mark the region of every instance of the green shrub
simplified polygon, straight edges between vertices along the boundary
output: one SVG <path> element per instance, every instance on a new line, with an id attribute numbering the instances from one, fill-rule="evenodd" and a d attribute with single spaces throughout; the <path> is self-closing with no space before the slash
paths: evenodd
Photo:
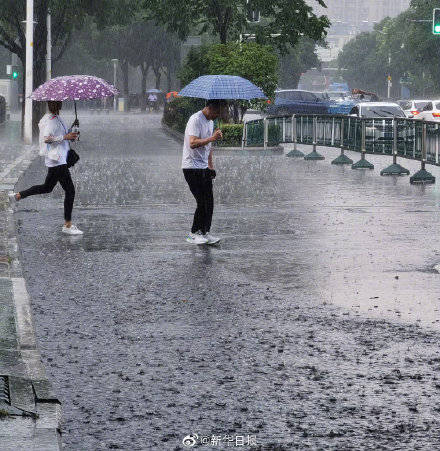
<path id="1" fill-rule="evenodd" d="M 197 99 L 180 97 L 165 105 L 163 118 L 163 122 L 174 130 L 184 133 L 187 122 L 192 114 L 204 108 L 205 101 L 201 99 Z"/>
<path id="2" fill-rule="evenodd" d="M 184 134 L 187 122 L 192 114 L 204 108 L 205 104 L 205 100 L 200 99 L 186 98 L 180 97 L 165 105 L 163 118 L 163 122 L 171 128 Z M 216 145 L 224 147 L 237 147 L 241 146 L 242 142 L 243 124 L 222 124 L 220 127 L 223 133 L 223 140 L 217 142 Z"/>
<path id="3" fill-rule="evenodd" d="M 240 147 L 242 144 L 243 124 L 221 124 L 220 128 L 223 134 L 223 139 L 220 141 L 216 141 L 216 145 L 220 147 Z"/>

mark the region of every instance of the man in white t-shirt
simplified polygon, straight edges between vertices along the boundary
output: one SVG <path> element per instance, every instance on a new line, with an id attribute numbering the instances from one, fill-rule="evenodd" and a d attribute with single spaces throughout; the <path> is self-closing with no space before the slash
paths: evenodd
<path id="1" fill-rule="evenodd" d="M 209 100 L 204 109 L 192 115 L 188 121 L 185 132 L 183 150 L 182 167 L 185 179 L 197 203 L 191 232 L 186 239 L 191 244 L 213 244 L 218 243 L 220 239 L 210 234 L 214 204 L 212 182 L 216 175 L 213 164 L 211 143 L 222 138 L 222 132 L 218 129 L 214 131 L 213 121 L 221 115 L 222 109 L 227 103 L 223 100 Z"/>

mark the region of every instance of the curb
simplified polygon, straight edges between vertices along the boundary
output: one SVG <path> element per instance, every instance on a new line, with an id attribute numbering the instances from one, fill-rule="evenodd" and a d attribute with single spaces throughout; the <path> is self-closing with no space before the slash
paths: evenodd
<path id="1" fill-rule="evenodd" d="M 165 133 L 169 136 L 173 138 L 173 139 L 181 144 L 183 143 L 184 138 L 184 134 L 173 129 L 162 121 L 161 122 L 162 128 Z"/>
<path id="2" fill-rule="evenodd" d="M 0 361 L 0 414 L 0 448 L 7 451 L 32 450 L 57 451 L 62 449 L 61 434 L 61 404 L 54 392 L 43 365 L 35 333 L 31 302 L 19 259 L 19 250 L 17 242 L 13 201 L 8 196 L 21 176 L 38 156 L 38 152 L 31 146 L 23 146 L 24 154 L 0 171 L 0 198 L 3 202 L 5 221 L 4 239 L 8 258 L 0 268 L 0 281 L 7 289 L 8 296 L 0 299 L 4 307 L 8 308 L 8 301 L 11 305 L 11 327 L 15 329 L 15 341 L 12 336 L 9 342 L 13 343 L 5 351 L 16 357 L 12 369 L 5 364 L 6 374 L 1 370 L 2 366 Z"/>

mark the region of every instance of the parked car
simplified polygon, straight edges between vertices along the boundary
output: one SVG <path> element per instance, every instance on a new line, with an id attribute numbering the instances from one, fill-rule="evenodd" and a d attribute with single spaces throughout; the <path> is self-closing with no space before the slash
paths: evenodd
<path id="1" fill-rule="evenodd" d="M 407 116 L 408 117 L 413 116 L 411 117 L 416 117 L 421 113 L 424 108 L 430 101 L 428 100 L 399 100 L 398 103 L 404 111 Z"/>
<path id="2" fill-rule="evenodd" d="M 331 92 L 327 92 L 327 94 L 330 100 L 337 102 L 341 102 L 345 101 L 351 97 L 349 94 L 350 93 L 342 92 L 333 92 L 329 91 Z"/>
<path id="3" fill-rule="evenodd" d="M 350 112 L 350 116 L 361 118 L 372 119 L 371 124 L 368 120 L 366 127 L 366 140 L 385 141 L 391 141 L 393 138 L 393 127 L 391 121 L 386 121 L 386 119 L 399 118 L 406 118 L 405 112 L 397 103 L 387 102 L 366 102 L 355 105 Z"/>
<path id="4" fill-rule="evenodd" d="M 332 91 L 326 93 L 329 98 L 329 104 L 328 113 L 335 115 L 347 115 L 353 107 L 357 102 L 353 98 L 350 93 L 346 92 L 330 92 Z"/>
<path id="5" fill-rule="evenodd" d="M 416 117 L 418 119 L 428 121 L 436 122 L 440 122 L 440 100 L 434 100 L 432 101 L 427 101 L 427 103 Z"/>
<path id="6" fill-rule="evenodd" d="M 328 110 L 328 101 L 323 99 L 322 97 L 310 91 L 292 89 L 276 90 L 274 103 L 267 108 L 266 112 L 271 115 L 303 114 L 327 114 Z"/>
<path id="7" fill-rule="evenodd" d="M 394 117 L 403 118 L 407 117 L 404 111 L 397 103 L 389 102 L 366 102 L 357 104 L 350 110 L 350 116 L 354 116 L 362 118 L 368 118 L 372 119 L 381 118 L 392 118 Z"/>

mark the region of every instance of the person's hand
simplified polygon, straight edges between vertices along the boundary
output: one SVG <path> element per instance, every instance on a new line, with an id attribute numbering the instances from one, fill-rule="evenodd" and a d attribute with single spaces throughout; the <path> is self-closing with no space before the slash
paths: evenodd
<path id="1" fill-rule="evenodd" d="M 67 133 L 64 137 L 65 140 L 69 140 L 74 141 L 78 138 L 79 134 L 80 133 L 71 132 L 69 133 Z"/>
<path id="2" fill-rule="evenodd" d="M 223 137 L 222 131 L 220 129 L 216 129 L 213 135 L 212 134 L 212 139 L 215 141 L 222 139 Z"/>

